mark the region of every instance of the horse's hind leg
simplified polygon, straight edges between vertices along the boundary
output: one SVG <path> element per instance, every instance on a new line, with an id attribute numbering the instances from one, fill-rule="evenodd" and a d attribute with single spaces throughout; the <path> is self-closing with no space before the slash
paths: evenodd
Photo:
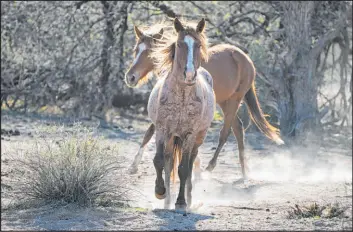
<path id="1" fill-rule="evenodd" d="M 238 145 L 239 154 L 239 158 L 241 166 L 242 174 L 244 179 L 247 179 L 247 173 L 246 173 L 248 169 L 247 166 L 245 159 L 244 146 L 244 131 L 242 122 L 239 117 L 240 116 L 236 116 L 234 120 L 232 122 L 232 129 L 233 133 L 236 138 Z"/>
<path id="2" fill-rule="evenodd" d="M 223 103 L 218 104 L 221 106 L 224 116 L 224 124 L 220 132 L 218 146 L 213 156 L 206 169 L 206 170 L 211 172 L 214 168 L 216 165 L 219 154 L 222 148 L 227 140 L 228 137 L 230 132 L 231 124 L 238 110 L 241 100 L 239 97 L 235 96 Z"/>
<path id="3" fill-rule="evenodd" d="M 228 101 L 226 102 L 218 104 L 221 106 L 223 112 L 224 118 L 224 123 L 222 128 L 219 134 L 219 138 L 218 145 L 212 159 L 210 161 L 206 169 L 207 171 L 211 172 L 214 168 L 216 165 L 219 154 L 225 143 L 226 142 L 230 132 L 231 123 L 230 119 L 231 121 L 230 113 L 227 112 L 230 110 L 226 110 L 229 108 Z"/>
<path id="4" fill-rule="evenodd" d="M 132 164 L 129 169 L 130 174 L 134 174 L 137 173 L 138 169 L 138 166 L 142 158 L 142 156 L 144 149 L 146 145 L 152 137 L 155 131 L 155 127 L 154 124 L 151 124 L 145 133 L 142 144 L 141 144 L 137 154 L 135 155 L 134 160 Z"/>

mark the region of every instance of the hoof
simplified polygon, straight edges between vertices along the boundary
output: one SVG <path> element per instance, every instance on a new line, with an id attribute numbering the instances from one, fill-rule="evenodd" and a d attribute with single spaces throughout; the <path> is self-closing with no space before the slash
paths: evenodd
<path id="1" fill-rule="evenodd" d="M 235 184 L 247 184 L 248 182 L 248 178 L 247 177 L 243 178 L 245 177 L 241 178 L 238 180 L 233 183 Z"/>
<path id="2" fill-rule="evenodd" d="M 185 203 L 183 204 L 175 204 L 175 211 L 182 213 L 185 213 L 187 208 L 187 204 Z"/>
<path id="3" fill-rule="evenodd" d="M 128 170 L 129 174 L 136 174 L 138 170 L 139 169 L 135 166 L 131 166 Z"/>
<path id="4" fill-rule="evenodd" d="M 208 165 L 206 169 L 206 171 L 211 172 L 213 171 L 214 167 L 215 166 L 209 165 Z"/>
<path id="5" fill-rule="evenodd" d="M 156 198 L 161 200 L 166 198 L 166 193 L 165 193 L 162 195 L 155 193 Z"/>
<path id="6" fill-rule="evenodd" d="M 162 194 L 157 193 L 157 191 L 155 191 L 155 194 L 156 198 L 161 200 L 166 198 L 166 190 L 164 187 L 164 193 Z"/>

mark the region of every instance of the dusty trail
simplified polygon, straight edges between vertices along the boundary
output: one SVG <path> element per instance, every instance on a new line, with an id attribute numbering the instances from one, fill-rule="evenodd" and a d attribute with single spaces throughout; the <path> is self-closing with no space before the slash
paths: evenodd
<path id="1" fill-rule="evenodd" d="M 119 155 L 123 156 L 123 177 L 134 191 L 129 195 L 135 201 L 129 202 L 130 207 L 124 208 L 113 205 L 88 209 L 82 209 L 72 205 L 61 206 L 49 205 L 2 210 L 2 230 L 10 229 L 101 230 L 343 230 L 352 230 L 352 161 L 351 148 L 344 145 L 312 145 L 310 149 L 298 148 L 291 151 L 273 145 L 259 133 L 246 133 L 246 152 L 251 172 L 248 183 L 236 183 L 241 174 L 235 139 L 230 137 L 219 157 L 217 166 L 211 174 L 203 173 L 201 181 L 194 184 L 193 193 L 194 204 L 200 207 L 184 216 L 171 210 L 163 210 L 163 201 L 154 198 L 154 188 L 155 172 L 152 161 L 155 150 L 154 137 L 149 144 L 145 152 L 137 174 L 131 175 L 127 174 L 127 170 L 133 159 L 148 123 L 135 118 L 121 117 L 117 123 L 119 128 L 97 130 L 97 134 L 104 135 L 105 143 L 119 144 Z M 12 175 L 11 162 L 6 161 L 18 146 L 31 142 L 33 138 L 27 134 L 37 129 L 39 125 L 45 125 L 44 121 L 4 115 L 2 119 L 2 128 L 18 128 L 22 135 L 3 138 L 1 145 L 1 159 L 2 169 L 1 173 L 2 209 L 15 200 L 10 187 L 16 183 Z M 338 217 L 329 218 L 315 217 L 289 220 L 287 211 L 296 204 L 307 205 L 314 202 L 323 205 L 337 202 L 347 210 Z M 205 142 L 201 147 L 199 153 L 204 170 L 212 156 L 217 143 L 220 124 L 215 124 L 210 130 Z M 56 138 L 62 135 L 47 130 L 42 134 L 47 137 Z M 96 126 L 91 122 L 87 122 L 91 126 Z M 317 151 L 315 157 L 311 151 Z"/>

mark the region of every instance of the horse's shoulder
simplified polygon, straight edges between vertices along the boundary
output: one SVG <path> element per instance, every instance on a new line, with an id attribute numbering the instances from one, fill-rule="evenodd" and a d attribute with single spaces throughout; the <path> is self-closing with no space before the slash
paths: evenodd
<path id="1" fill-rule="evenodd" d="M 200 66 L 199 73 L 206 81 L 213 89 L 213 80 L 212 76 L 205 68 L 201 67 Z"/>

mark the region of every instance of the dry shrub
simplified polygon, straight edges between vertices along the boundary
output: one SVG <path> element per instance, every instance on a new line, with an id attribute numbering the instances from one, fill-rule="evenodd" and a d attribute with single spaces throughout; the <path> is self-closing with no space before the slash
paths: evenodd
<path id="1" fill-rule="evenodd" d="M 288 211 L 288 217 L 292 219 L 297 218 L 329 218 L 338 217 L 342 215 L 347 208 L 347 207 L 340 206 L 337 202 L 333 204 L 329 204 L 320 206 L 320 205 L 315 202 L 306 206 L 300 206 L 296 204 L 295 207 L 291 207 L 292 209 Z"/>
<path id="2" fill-rule="evenodd" d="M 124 192 L 125 188 L 121 178 L 117 178 L 112 181 L 109 178 L 111 174 L 118 175 L 115 171 L 119 169 L 119 164 L 116 156 L 117 152 L 109 147 L 107 148 L 100 145 L 98 140 L 87 133 L 80 134 L 76 132 L 74 135 L 67 136 L 59 143 L 45 141 L 43 146 L 43 142 L 36 142 L 36 148 L 30 151 L 25 154 L 25 159 L 20 161 L 23 165 L 21 169 L 25 169 L 27 174 L 24 179 L 24 193 L 29 196 L 38 199 L 51 201 L 56 200 L 63 201 L 67 203 L 78 203 L 81 205 L 91 205 L 99 197 L 103 197 L 109 194 L 118 194 Z"/>

